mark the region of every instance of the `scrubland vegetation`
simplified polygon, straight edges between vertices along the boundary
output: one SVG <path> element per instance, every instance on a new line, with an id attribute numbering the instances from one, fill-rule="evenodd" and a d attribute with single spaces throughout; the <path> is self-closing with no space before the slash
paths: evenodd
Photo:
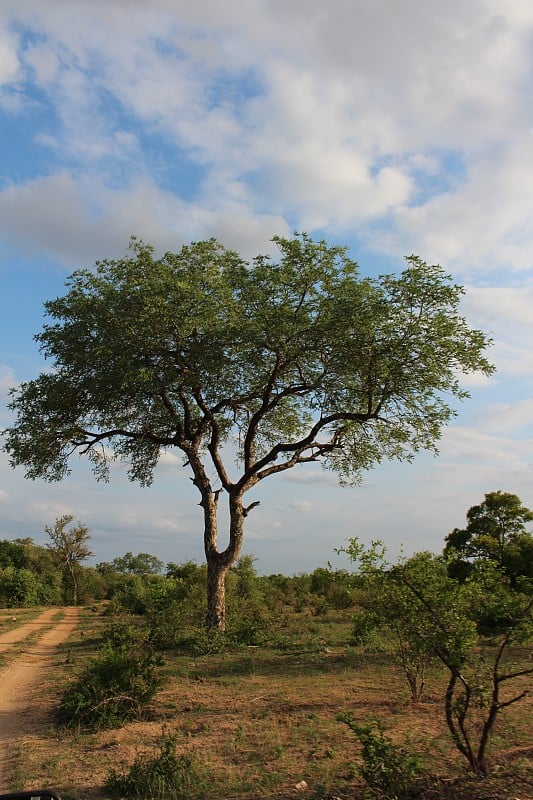
<path id="1" fill-rule="evenodd" d="M 353 571 L 320 568 L 309 574 L 259 576 L 251 556 L 243 556 L 227 575 L 227 629 L 224 633 L 206 628 L 206 567 L 191 563 L 162 565 L 153 555 L 131 553 L 95 568 L 77 567 L 77 588 L 82 622 L 76 637 L 61 651 L 52 687 L 55 710 L 55 726 L 19 751 L 20 789 L 44 783 L 72 798 L 254 798 L 258 797 L 363 798 L 525 798 L 532 794 L 531 650 L 531 580 L 526 559 L 517 573 L 517 536 L 526 553 L 530 537 L 523 525 L 503 543 L 503 561 L 475 546 L 475 531 L 464 538 L 471 551 L 435 555 L 423 552 L 390 565 L 380 542 L 364 548 L 356 539 L 344 546 L 354 563 Z M 3 601 L 13 606 L 68 600 L 69 583 L 48 550 L 28 541 L 1 542 Z M 491 493 L 484 502 L 501 499 L 502 493 Z"/>

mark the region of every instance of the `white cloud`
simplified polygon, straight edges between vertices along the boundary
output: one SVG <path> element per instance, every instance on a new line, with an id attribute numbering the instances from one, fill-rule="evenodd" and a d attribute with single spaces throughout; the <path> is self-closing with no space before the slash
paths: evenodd
<path id="1" fill-rule="evenodd" d="M 14 82 L 19 76 L 19 60 L 17 54 L 17 43 L 15 37 L 6 30 L 0 32 L 0 85 Z"/>
<path id="2" fill-rule="evenodd" d="M 318 468 L 316 470 L 312 470 L 304 468 L 296 468 L 286 473 L 283 474 L 283 480 L 290 483 L 311 484 L 338 484 L 338 480 L 332 472 L 328 472 Z"/>
<path id="3" fill-rule="evenodd" d="M 533 168 L 530 157 L 533 141 L 533 132 L 510 134 L 509 140 L 504 147 L 490 148 L 471 160 L 467 175 L 452 190 L 437 194 L 419 205 L 398 205 L 393 214 L 394 227 L 384 240 L 386 249 L 402 248 L 407 253 L 415 247 L 423 252 L 425 259 L 458 268 L 465 274 L 483 274 L 503 267 L 531 272 L 533 265 L 533 225 L 529 211 L 533 194 Z"/>
<path id="4" fill-rule="evenodd" d="M 446 463 L 451 462 L 457 466 L 461 463 L 463 472 L 469 468 L 477 469 L 490 465 L 496 468 L 499 473 L 520 472 L 526 473 L 530 470 L 531 464 L 532 442 L 530 438 L 516 439 L 503 435 L 521 426 L 520 413 L 522 409 L 518 408 L 513 421 L 507 427 L 503 419 L 502 433 L 492 433 L 495 429 L 494 420 L 499 419 L 502 409 L 494 408 L 480 422 L 479 429 L 454 425 L 445 430 L 440 445 L 440 460 Z"/>
<path id="5" fill-rule="evenodd" d="M 137 123 L 189 158 L 206 172 L 196 201 L 175 203 L 159 189 L 158 223 L 148 226 L 162 236 L 178 227 L 188 240 L 207 227 L 235 236 L 221 210 L 253 227 L 252 219 L 265 219 L 271 234 L 287 227 L 288 218 L 300 227 L 365 232 L 365 221 L 384 217 L 384 231 L 367 239 L 370 245 L 432 254 L 457 266 L 483 269 L 500 258 L 518 269 L 530 267 L 531 225 L 527 216 L 533 176 L 528 167 L 533 121 L 527 78 L 533 62 L 529 39 L 533 25 L 532 11 L 519 2 L 496 4 L 491 0 L 438 3 L 410 0 L 397 9 L 386 0 L 372 4 L 339 0 L 333 14 L 317 1 L 226 3 L 223 10 L 215 3 L 108 3 L 22 2 L 5 2 L 3 16 L 39 34 L 21 53 L 25 65 L 55 108 L 62 125 L 41 135 L 79 174 L 98 164 L 99 182 L 115 182 L 128 173 L 131 197 L 124 205 L 131 211 L 138 179 L 145 173 L 147 154 L 136 132 Z M 99 225 L 82 215 L 82 239 L 93 239 L 96 229 L 105 242 L 117 221 L 110 207 L 97 212 Z M 449 153 L 467 170 L 451 191 Z M 415 195 L 426 192 L 428 174 L 443 185 L 413 206 Z M 69 228 L 65 225 L 56 250 L 71 251 Z M 15 77 L 13 65 L 4 74 Z M 265 206 L 274 211 L 263 218 Z"/>
<path id="6" fill-rule="evenodd" d="M 310 501 L 299 499 L 290 502 L 288 508 L 300 512 L 304 512 L 306 513 L 315 510 L 315 504 Z"/>
<path id="7" fill-rule="evenodd" d="M 502 437 L 515 433 L 525 432 L 531 429 L 531 423 L 533 419 L 533 395 L 514 402 L 505 402 L 495 403 L 486 410 L 481 417 L 481 422 L 485 430 L 493 430 L 498 431 L 498 436 Z M 528 455 L 527 451 L 530 447 L 530 455 L 533 462 L 532 440 L 527 438 L 520 442 L 512 441 L 512 450 L 522 452 L 526 459 Z M 511 443 L 503 440 L 503 445 L 510 448 Z"/>
<path id="8" fill-rule="evenodd" d="M 533 286 L 527 285 L 519 287 L 508 287 L 504 286 L 482 287 L 468 286 L 462 304 L 462 309 L 473 326 L 482 329 L 494 338 L 494 345 L 489 351 L 488 356 L 495 364 L 497 371 L 493 380 L 500 382 L 509 377 L 526 379 L 530 379 L 533 374 L 533 326 L 531 322 L 531 309 L 533 305 Z"/>
<path id="9" fill-rule="evenodd" d="M 533 286 L 524 286 L 517 288 L 502 286 L 485 287 L 467 286 L 463 306 L 469 315 L 479 320 L 484 324 L 490 324 L 496 317 L 499 321 L 500 327 L 504 327 L 508 331 L 514 331 L 517 323 L 524 334 L 529 330 L 533 342 L 532 310 L 533 306 Z"/>
<path id="10" fill-rule="evenodd" d="M 210 209 L 186 203 L 175 195 L 160 189 L 148 178 L 139 178 L 129 188 L 110 190 L 101 181 L 91 179 L 77 180 L 66 171 L 57 174 L 28 181 L 23 185 L 9 187 L 0 192 L 0 231 L 8 241 L 30 255 L 43 254 L 70 267 L 88 266 L 97 258 L 122 256 L 125 252 L 130 236 L 134 234 L 157 246 L 160 251 L 177 249 L 186 241 L 216 236 L 229 247 L 240 246 L 241 253 L 250 257 L 265 250 L 273 233 L 288 233 L 286 224 L 281 218 L 268 214 L 255 216 L 244 204 Z"/>

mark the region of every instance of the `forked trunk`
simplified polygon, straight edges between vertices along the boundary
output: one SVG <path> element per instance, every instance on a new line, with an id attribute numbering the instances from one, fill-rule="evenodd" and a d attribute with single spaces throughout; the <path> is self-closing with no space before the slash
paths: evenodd
<path id="1" fill-rule="evenodd" d="M 225 631 L 225 578 L 228 571 L 238 558 L 241 549 L 243 534 L 243 521 L 247 512 L 242 505 L 242 494 L 229 495 L 230 526 L 228 547 L 223 551 L 219 553 L 217 546 L 216 501 L 212 501 L 210 495 L 204 502 L 204 519 L 205 523 L 204 540 L 207 565 L 207 613 L 206 620 L 207 628 L 211 630 Z"/>

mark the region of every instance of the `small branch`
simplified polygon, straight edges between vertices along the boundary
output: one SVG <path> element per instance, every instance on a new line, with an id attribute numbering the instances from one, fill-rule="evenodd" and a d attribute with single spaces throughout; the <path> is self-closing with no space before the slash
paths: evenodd
<path id="1" fill-rule="evenodd" d="M 246 518 L 251 510 L 260 505 L 260 501 L 256 501 L 247 506 L 248 507 L 243 507 L 243 517 Z"/>
<path id="2" fill-rule="evenodd" d="M 499 703 L 498 710 L 502 709 L 511 705 L 519 701 L 530 694 L 529 690 L 524 690 L 523 692 L 511 699 L 507 701 Z"/>

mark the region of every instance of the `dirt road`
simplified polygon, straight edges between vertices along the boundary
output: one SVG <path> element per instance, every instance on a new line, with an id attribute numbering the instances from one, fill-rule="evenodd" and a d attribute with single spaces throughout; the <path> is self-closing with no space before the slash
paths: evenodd
<path id="1" fill-rule="evenodd" d="M 0 791 L 8 791 L 18 749 L 39 732 L 49 719 L 50 709 L 42 690 L 46 675 L 53 665 L 53 657 L 57 647 L 67 639 L 78 624 L 78 608 L 52 608 L 45 611 L 35 619 L 0 636 L 0 652 L 7 651 L 17 643 L 23 651 L 0 672 Z M 42 636 L 24 648 L 24 639 L 43 630 Z M 64 616 L 54 621 L 60 611 Z"/>

